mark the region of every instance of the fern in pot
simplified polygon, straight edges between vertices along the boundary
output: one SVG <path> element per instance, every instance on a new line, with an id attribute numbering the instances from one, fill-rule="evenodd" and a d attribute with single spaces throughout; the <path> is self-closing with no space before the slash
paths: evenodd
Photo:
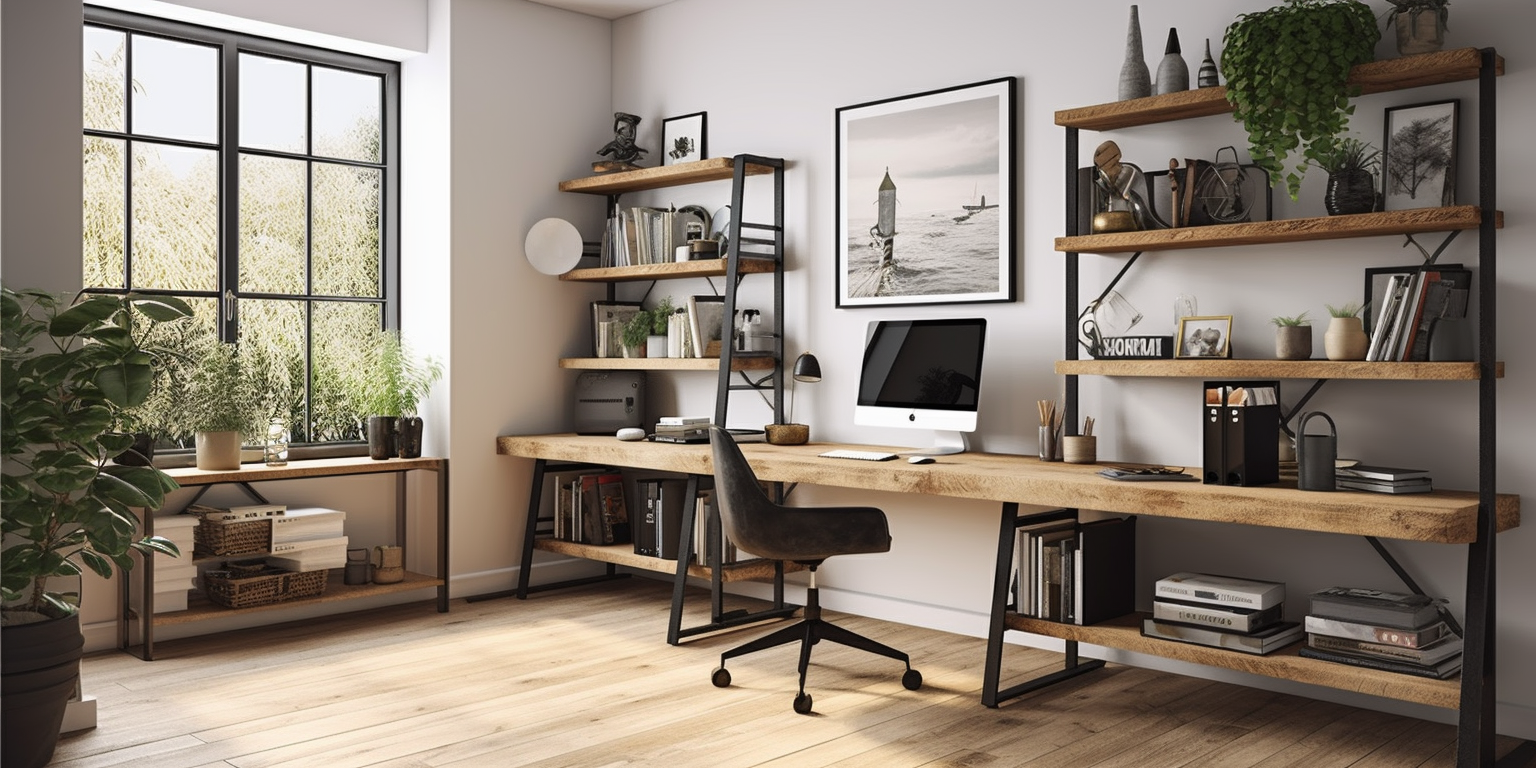
<path id="1" fill-rule="evenodd" d="M 442 375 L 443 369 L 440 362 L 431 357 L 416 357 L 397 331 L 385 331 L 374 337 L 368 360 L 368 367 L 360 379 L 354 382 L 356 407 L 365 418 L 370 458 L 383 460 L 398 456 L 402 458 L 416 458 L 421 455 L 423 423 L 418 413 L 419 405 Z"/>
<path id="2" fill-rule="evenodd" d="M 265 372 L 245 359 L 238 346 L 208 339 L 193 354 L 195 362 L 187 387 L 187 428 L 195 434 L 197 468 L 205 470 L 238 470 L 241 463 L 241 448 L 246 439 L 264 435 L 266 426 L 272 414 L 262 383 L 267 377 Z"/>

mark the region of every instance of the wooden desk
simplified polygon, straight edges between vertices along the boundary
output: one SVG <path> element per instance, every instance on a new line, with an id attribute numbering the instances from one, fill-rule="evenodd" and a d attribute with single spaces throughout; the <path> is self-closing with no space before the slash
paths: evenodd
<path id="1" fill-rule="evenodd" d="M 173 468 L 164 471 L 181 486 L 201 488 L 190 503 L 194 503 L 212 485 L 238 484 L 259 501 L 265 501 L 250 483 L 290 479 L 387 474 L 396 475 L 396 542 L 404 546 L 407 540 L 405 477 L 411 471 L 432 471 L 436 477 L 437 528 L 436 577 L 408 572 L 404 581 L 395 584 L 347 586 L 341 583 L 338 568 L 321 596 L 238 609 L 226 608 L 204 602 L 189 605 L 188 610 L 155 615 L 153 595 L 154 557 L 142 559 L 141 611 L 130 608 L 128 579 L 123 579 L 119 645 L 124 651 L 130 647 L 129 622 L 137 615 L 142 639 L 140 657 L 147 661 L 154 658 L 154 627 L 189 623 L 251 612 L 265 611 L 316 603 L 331 603 L 436 586 L 437 611 L 448 612 L 449 551 L 448 546 L 448 459 L 429 458 L 374 460 L 365 456 L 291 461 L 284 466 L 269 466 L 259 463 L 247 464 L 236 470 L 201 470 L 193 468 Z M 145 535 L 153 535 L 154 515 L 148 511 L 143 520 Z"/>
<path id="2" fill-rule="evenodd" d="M 1077 509 L 1451 544 L 1475 544 L 1479 509 L 1477 493 L 1439 490 L 1424 494 L 1394 495 L 1343 491 L 1319 494 L 1281 485 L 1250 487 L 1205 485 L 1197 482 L 1123 482 L 1099 477 L 1098 466 L 1043 462 L 1032 456 L 974 453 L 940 457 L 932 464 L 914 466 L 902 460 L 878 462 L 821 458 L 817 454 L 835 448 L 902 450 L 894 448 L 818 443 L 796 446 L 742 444 L 741 448 L 761 480 L 997 501 L 1002 505 L 982 700 L 988 706 L 1102 666 L 1103 661 L 1077 659 L 1078 641 L 1442 707 L 1459 707 L 1459 681 L 1423 679 L 1299 658 L 1294 647 L 1264 657 L 1140 637 L 1134 615 L 1088 628 L 1024 617 L 1006 609 L 1014 534 L 1019 524 L 1047 517 L 1075 517 Z M 498 454 L 548 461 L 576 462 L 677 472 L 696 477 L 712 475 L 710 446 L 625 442 L 611 437 L 563 435 L 498 437 Z M 1000 691 L 1003 633 L 1009 629 L 1062 639 L 1068 647 L 1065 669 Z M 1497 530 L 1503 531 L 1519 526 L 1519 496 L 1500 494 L 1496 500 Z M 1020 503 L 1065 509 L 1020 516 Z M 677 566 L 676 595 L 690 571 Z M 565 553 L 591 557 L 592 548 L 579 549 Z"/>

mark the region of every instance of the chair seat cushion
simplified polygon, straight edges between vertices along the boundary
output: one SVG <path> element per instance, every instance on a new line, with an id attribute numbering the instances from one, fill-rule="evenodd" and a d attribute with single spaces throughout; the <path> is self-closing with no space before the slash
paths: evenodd
<path id="1" fill-rule="evenodd" d="M 732 539 L 743 550 L 768 559 L 796 561 L 818 561 L 838 555 L 888 552 L 891 542 L 884 513 L 880 509 L 865 507 L 814 507 L 800 508 L 780 506 L 768 513 L 737 520 Z"/>

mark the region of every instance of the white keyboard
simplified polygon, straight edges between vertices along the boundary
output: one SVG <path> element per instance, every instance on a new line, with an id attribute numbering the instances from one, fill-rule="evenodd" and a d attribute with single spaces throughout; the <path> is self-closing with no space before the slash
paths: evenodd
<path id="1" fill-rule="evenodd" d="M 849 459 L 875 461 L 887 461 L 897 459 L 899 454 L 887 452 L 843 449 L 837 449 L 817 454 L 822 458 Z"/>

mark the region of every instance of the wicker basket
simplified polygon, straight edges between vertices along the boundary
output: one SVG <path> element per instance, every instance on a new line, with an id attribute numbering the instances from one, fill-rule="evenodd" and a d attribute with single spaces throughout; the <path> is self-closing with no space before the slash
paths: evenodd
<path id="1" fill-rule="evenodd" d="M 230 608 L 246 608 L 290 600 L 320 596 L 325 591 L 329 570 L 294 572 L 269 567 L 262 560 L 253 561 L 226 563 L 224 568 L 206 572 L 203 577 L 205 593 L 212 602 Z"/>
<path id="2" fill-rule="evenodd" d="M 199 515 L 202 519 L 194 529 L 195 554 L 200 557 L 227 557 L 268 552 L 271 546 L 272 524 L 270 519 L 235 521 L 208 520 L 207 513 L 224 511 L 193 504 L 189 511 Z"/>

